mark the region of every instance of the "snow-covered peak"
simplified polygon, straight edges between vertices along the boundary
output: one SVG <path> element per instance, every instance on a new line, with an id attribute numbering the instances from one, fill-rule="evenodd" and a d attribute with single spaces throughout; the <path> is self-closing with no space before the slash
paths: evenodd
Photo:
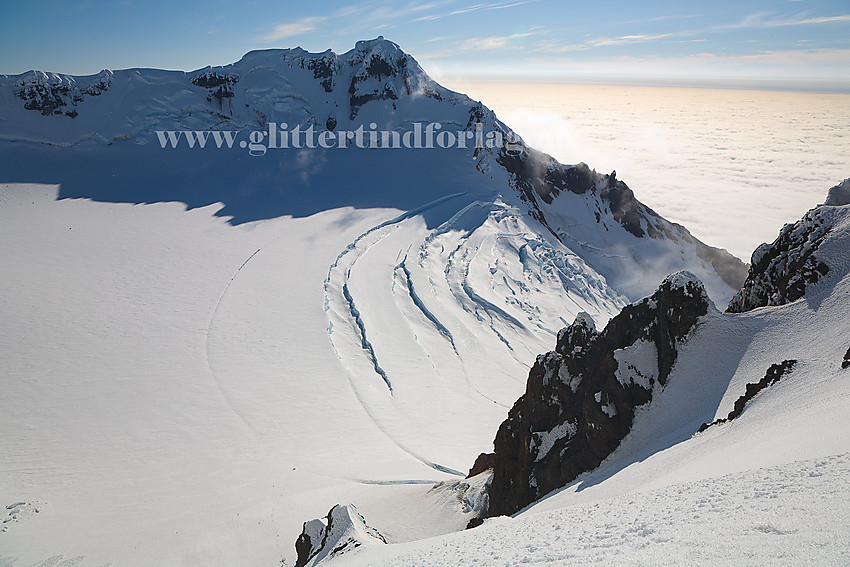
<path id="1" fill-rule="evenodd" d="M 665 278 L 664 282 L 674 288 L 685 288 L 689 285 L 696 285 L 702 288 L 702 284 L 698 277 L 692 273 L 686 270 L 682 270 L 671 274 Z"/>
<path id="2" fill-rule="evenodd" d="M 678 290 L 684 294 L 689 296 L 693 295 L 705 298 L 705 300 L 710 302 L 708 295 L 702 282 L 696 275 L 686 270 L 683 270 L 670 274 L 662 283 L 661 289 Z M 713 302 L 711 307 L 714 308 Z"/>
<path id="3" fill-rule="evenodd" d="M 683 227 L 668 222 L 640 202 L 629 187 L 614 174 L 600 174 L 584 163 L 565 165 L 528 146 L 482 104 L 433 82 L 410 54 L 380 36 L 339 55 L 329 50 L 315 54 L 300 48 L 252 51 L 233 64 L 200 68 L 191 72 L 133 69 L 103 73 L 89 78 L 40 74 L 0 78 L 0 140 L 59 146 L 118 146 L 107 159 L 115 164 L 114 154 L 122 150 L 135 165 L 147 160 L 157 164 L 144 172 L 161 172 L 162 160 L 194 161 L 192 168 L 201 170 L 192 186 L 204 188 L 203 195 L 183 195 L 170 189 L 154 198 L 204 204 L 224 202 L 229 215 L 235 201 L 251 199 L 243 208 L 265 211 L 264 218 L 368 203 L 372 205 L 410 209 L 411 195 L 421 195 L 416 206 L 462 192 L 492 203 L 499 199 L 533 219 L 531 232 L 545 232 L 595 272 L 619 295 L 633 301 L 650 294 L 669 272 L 685 269 L 697 274 L 714 300 L 726 303 L 745 277 L 744 265 L 725 251 L 702 244 Z M 245 168 L 237 145 L 215 154 L 161 147 L 157 133 L 238 132 L 244 145 L 249 134 L 258 134 L 271 141 L 270 124 L 336 133 L 374 126 L 379 130 L 410 134 L 414 124 L 440 124 L 442 133 L 465 138 L 469 145 L 448 150 L 398 151 L 389 159 L 380 152 L 313 148 L 308 151 L 274 150 Z M 314 188 L 348 185 L 357 180 L 348 200 L 331 201 L 318 195 Z M 150 202 L 149 187 L 173 185 L 169 180 L 154 179 L 128 201 Z M 479 132 L 503 139 L 483 148 L 465 136 Z M 88 188 L 72 196 L 114 195 L 115 188 Z M 141 184 L 136 174 L 129 180 L 110 180 L 122 189 Z M 389 179 L 389 183 L 366 183 L 378 170 Z M 281 207 L 255 202 L 261 196 L 286 202 Z M 270 196 L 267 188 L 284 182 L 288 189 Z M 399 199 L 399 185 L 405 185 L 407 197 Z M 186 163 L 174 163 L 173 168 L 186 172 Z M 21 81 L 31 86 L 22 91 Z"/>

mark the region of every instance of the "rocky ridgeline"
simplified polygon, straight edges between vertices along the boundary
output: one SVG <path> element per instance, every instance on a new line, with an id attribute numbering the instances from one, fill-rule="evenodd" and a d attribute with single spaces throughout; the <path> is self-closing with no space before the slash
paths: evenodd
<path id="1" fill-rule="evenodd" d="M 785 375 L 792 371 L 797 362 L 794 358 L 777 364 L 771 365 L 762 379 L 755 383 L 748 383 L 745 389 L 745 393 L 740 396 L 734 403 L 733 410 L 729 412 L 726 418 L 721 418 L 709 423 L 704 423 L 697 431 L 702 432 L 712 426 L 733 421 L 742 414 L 747 404 L 759 393 L 763 390 L 776 383 Z"/>
<path id="2" fill-rule="evenodd" d="M 631 429 L 636 409 L 651 400 L 654 389 L 665 384 L 677 357 L 678 346 L 685 340 L 700 318 L 715 309 L 698 279 L 686 271 L 669 276 L 652 296 L 626 307 L 599 333 L 589 315 L 580 313 L 573 324 L 559 333 L 556 350 L 539 356 L 530 372 L 525 393 L 514 405 L 495 437 L 494 476 L 490 491 L 490 516 L 514 513 L 551 491 L 564 486 L 584 472 L 594 469 L 616 448 Z"/>
<path id="3" fill-rule="evenodd" d="M 732 299 L 726 311 L 734 313 L 746 312 L 758 307 L 782 305 L 798 300 L 803 296 L 807 287 L 817 282 L 830 271 L 830 267 L 817 256 L 818 249 L 830 233 L 834 217 L 826 213 L 829 207 L 850 204 L 850 178 L 831 188 L 823 206 L 808 211 L 800 221 L 783 226 L 778 237 L 770 244 L 761 244 L 753 254 L 748 274 L 741 290 Z"/>
<path id="4" fill-rule="evenodd" d="M 501 147 L 495 160 L 510 174 L 512 184 L 522 200 L 528 204 L 532 216 L 542 224 L 557 238 L 562 237 L 548 223 L 543 204 L 550 205 L 561 192 L 569 192 L 579 195 L 589 193 L 599 197 L 594 202 L 596 209 L 594 213 L 597 223 L 610 216 L 633 236 L 639 238 L 682 240 L 693 245 L 697 256 L 705 262 L 711 264 L 719 276 L 733 289 L 739 289 L 747 274 L 745 265 L 726 250 L 709 246 L 694 238 L 685 227 L 666 221 L 651 209 L 638 201 L 626 183 L 616 178 L 616 171 L 609 174 L 600 174 L 583 163 L 572 165 L 564 165 L 548 155 L 521 144 L 518 151 L 511 152 Z"/>
<path id="5" fill-rule="evenodd" d="M 784 226 L 776 240 L 771 244 L 763 244 L 753 253 L 748 275 L 741 290 L 730 301 L 727 311 L 733 313 L 745 312 L 758 307 L 781 305 L 795 301 L 803 296 L 807 286 L 815 283 L 829 272 L 829 267 L 822 261 L 817 258 L 816 252 L 829 232 L 830 226 L 823 222 L 818 209 L 812 209 L 801 220 Z"/>

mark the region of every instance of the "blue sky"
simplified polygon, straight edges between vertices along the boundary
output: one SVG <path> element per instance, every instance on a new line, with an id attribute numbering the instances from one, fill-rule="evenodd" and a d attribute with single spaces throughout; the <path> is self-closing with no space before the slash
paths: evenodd
<path id="1" fill-rule="evenodd" d="M 740 0 L 732 2 L 656 1 L 577 2 L 550 0 L 436 0 L 421 2 L 378 0 L 276 2 L 267 0 L 245 1 L 168 2 L 131 0 L 12 2 L 0 0 L 0 73 L 17 74 L 33 68 L 77 74 L 95 73 L 103 68 L 151 67 L 188 70 L 236 61 L 248 50 L 300 46 L 311 51 L 348 51 L 356 40 L 383 35 L 410 51 L 435 78 L 471 78 L 629 81 L 777 83 L 816 87 L 826 85 L 850 89 L 850 3 L 844 0 Z"/>

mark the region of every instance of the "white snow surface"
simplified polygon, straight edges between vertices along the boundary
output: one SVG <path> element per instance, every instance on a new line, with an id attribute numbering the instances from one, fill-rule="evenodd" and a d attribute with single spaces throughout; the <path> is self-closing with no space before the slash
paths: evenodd
<path id="1" fill-rule="evenodd" d="M 557 331 L 585 311 L 600 327 L 629 302 L 648 294 L 672 271 L 696 272 L 718 305 L 733 293 L 683 240 L 635 239 L 609 217 L 596 222 L 597 197 L 563 193 L 544 209 L 553 234 L 529 215 L 491 155 L 452 154 L 443 161 L 423 156 L 394 166 L 399 175 L 380 185 L 370 171 L 344 169 L 368 154 L 316 154 L 301 175 L 314 179 L 340 168 L 346 171 L 340 187 L 304 185 L 305 196 L 321 203 L 332 191 L 414 196 L 416 205 L 342 204 L 242 223 L 228 223 L 228 203 L 173 203 L 157 192 L 131 203 L 103 198 L 116 171 L 161 168 L 164 155 L 150 145 L 152 128 L 204 129 L 254 125 L 259 110 L 268 120 L 323 123 L 349 87 L 326 93 L 301 63 L 332 55 L 293 51 L 251 52 L 236 64 L 212 71 L 240 75 L 229 119 L 205 101 L 206 89 L 186 86 L 187 73 L 136 69 L 81 78 L 33 73 L 33 81 L 64 83 L 72 93 L 108 79 L 109 89 L 79 102 L 76 119 L 25 110 L 12 91 L 21 77 L 0 77 L 0 376 L 3 380 L 0 419 L 0 565 L 257 565 L 294 565 L 294 543 L 306 520 L 323 516 L 337 503 L 352 503 L 391 545 L 353 551 L 332 562 L 367 564 L 465 564 L 468 551 L 479 561 L 561 561 L 576 545 L 555 543 L 546 514 L 592 518 L 582 526 L 599 536 L 629 528 L 606 519 L 606 509 L 644 517 L 656 493 L 677 519 L 693 512 L 671 487 L 680 485 L 701 496 L 726 485 L 731 508 L 761 470 L 808 471 L 799 459 L 822 460 L 837 484 L 846 470 L 848 390 L 837 363 L 848 345 L 846 237 L 821 247 L 844 262 L 798 303 L 736 316 L 717 314 L 691 338 L 664 390 L 622 446 L 599 470 L 512 519 L 490 520 L 477 529 L 455 534 L 481 505 L 481 480 L 461 481 L 478 452 L 491 450 L 494 433 L 523 389 L 534 357 L 553 348 Z M 816 551 L 831 561 L 846 538 L 846 503 L 840 494 L 824 505 L 802 494 L 828 495 L 826 479 L 799 473 L 796 487 L 774 486 L 775 504 L 788 503 L 814 523 L 786 536 L 791 559 L 822 535 L 830 513 L 836 539 Z M 397 114 L 387 100 L 363 105 L 358 120 L 394 127 L 435 117 L 463 127 L 472 102 L 415 74 L 413 96 L 399 99 Z M 790 378 L 769 389 L 734 423 L 691 437 L 699 424 L 726 414 L 747 383 L 759 380 L 769 365 L 790 357 L 801 359 Z M 712 532 L 658 519 L 654 529 L 671 543 L 671 561 L 688 559 L 685 542 L 694 537 L 728 559 L 733 550 Z M 209 154 L 186 152 L 167 157 L 174 184 L 213 190 Z M 627 532 L 610 549 L 586 544 L 586 558 L 629 552 L 639 542 Z M 101 201 L 63 196 L 69 176 L 98 188 Z M 764 517 L 750 540 L 752 548 L 788 527 Z M 344 63 L 391 46 L 367 41 L 339 58 Z M 252 162 L 253 173 L 288 171 L 282 161 Z M 438 184 L 416 185 L 419 172 L 446 168 Z M 232 193 L 281 189 L 248 179 Z M 728 528 L 745 529 L 750 515 Z"/>
<path id="2" fill-rule="evenodd" d="M 556 441 L 565 438 L 572 438 L 575 434 L 577 426 L 574 422 L 565 422 L 558 425 L 550 431 L 534 432 L 536 436 L 531 443 L 537 443 L 529 449 L 536 450 L 536 454 L 535 463 L 546 457 Z"/>
<path id="3" fill-rule="evenodd" d="M 341 557 L 363 546 L 386 545 L 386 540 L 377 530 L 367 525 L 364 518 L 360 515 L 355 506 L 351 504 L 334 506 L 329 512 L 325 520 L 312 520 L 305 525 L 305 532 L 311 536 L 311 542 L 316 541 L 319 545 L 313 547 L 314 551 L 307 563 L 308 566 L 316 565 L 324 561 Z M 322 535 L 320 539 L 316 536 Z"/>
<path id="4" fill-rule="evenodd" d="M 841 206 L 850 204 L 850 178 L 848 178 L 830 189 L 826 200 L 824 204 L 832 206 Z"/>
<path id="5" fill-rule="evenodd" d="M 665 388 L 655 393 L 652 403 L 638 412 L 632 432 L 600 467 L 513 516 L 490 519 L 474 530 L 393 546 L 339 562 L 334 565 L 573 565 L 601 562 L 618 565 L 744 564 L 753 565 L 844 565 L 850 551 L 850 496 L 845 488 L 850 480 L 850 369 L 842 370 L 840 364 L 850 336 L 850 245 L 850 205 L 834 211 L 840 218 L 820 253 L 834 270 L 796 303 L 739 314 L 715 313 L 702 323 L 683 347 Z M 770 365 L 789 358 L 799 360 L 793 371 L 752 400 L 738 419 L 695 434 L 699 425 L 727 415 L 748 384 L 760 380 Z"/>
<path id="6" fill-rule="evenodd" d="M 618 364 L 615 374 L 618 381 L 625 386 L 632 384 L 638 385 L 647 390 L 652 390 L 652 385 L 658 378 L 658 355 L 655 343 L 650 340 L 640 339 L 628 347 L 614 351 L 614 357 Z"/>

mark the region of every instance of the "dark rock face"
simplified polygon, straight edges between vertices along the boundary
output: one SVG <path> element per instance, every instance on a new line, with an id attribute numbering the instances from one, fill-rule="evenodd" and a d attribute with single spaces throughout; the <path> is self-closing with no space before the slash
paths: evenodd
<path id="1" fill-rule="evenodd" d="M 480 453 L 476 459 L 466 478 L 471 478 L 488 470 L 493 468 L 495 455 L 492 453 Z"/>
<path id="2" fill-rule="evenodd" d="M 842 364 L 842 369 L 845 369 L 850 368 L 850 348 L 848 348 L 848 350 L 844 357 Z"/>
<path id="3" fill-rule="evenodd" d="M 198 74 L 190 80 L 194 85 L 210 89 L 234 84 L 238 82 L 239 77 L 231 74 L 226 74 L 209 71 Z"/>
<path id="4" fill-rule="evenodd" d="M 19 82 L 15 89 L 15 95 L 24 101 L 24 109 L 38 111 L 43 115 L 64 115 L 74 119 L 78 114 L 76 110 L 62 111 L 69 106 L 76 106 L 84 100 L 86 96 L 98 96 L 109 89 L 111 78 L 111 73 L 104 71 L 97 75 L 89 85 L 85 86 L 78 85 L 75 80 L 64 77 L 37 72 L 30 72 Z"/>
<path id="5" fill-rule="evenodd" d="M 705 423 L 698 429 L 698 433 L 704 431 L 710 427 L 715 425 L 732 421 L 741 415 L 747 403 L 755 397 L 758 393 L 777 382 L 786 374 L 790 373 L 793 368 L 796 364 L 798 360 L 790 359 L 778 364 L 774 364 L 769 367 L 764 377 L 758 383 L 748 383 L 744 394 L 739 397 L 736 401 L 731 412 L 724 418 L 718 419 L 710 423 Z"/>
<path id="6" fill-rule="evenodd" d="M 313 71 L 313 78 L 319 80 L 325 92 L 333 92 L 339 70 L 339 64 L 336 55 L 329 51 L 316 58 L 302 60 L 302 67 Z"/>
<path id="7" fill-rule="evenodd" d="M 803 297 L 807 286 L 815 283 L 829 272 L 829 267 L 817 257 L 816 252 L 832 228 L 828 215 L 820 215 L 820 208 L 809 211 L 798 223 L 784 225 L 773 244 L 763 244 L 753 253 L 749 272 L 742 289 L 733 297 L 727 309 L 728 312 L 737 313 L 748 311 L 758 307 L 781 305 L 795 301 Z"/>
<path id="8" fill-rule="evenodd" d="M 652 296 L 624 308 L 601 332 L 597 332 L 589 315 L 581 313 L 572 325 L 559 333 L 555 351 L 539 356 L 529 375 L 526 392 L 514 405 L 495 437 L 494 477 L 490 492 L 490 516 L 512 514 L 551 491 L 564 486 L 584 472 L 594 469 L 616 448 L 631 429 L 636 408 L 650 401 L 654 388 L 664 385 L 677 357 L 677 348 L 695 326 L 699 318 L 714 309 L 701 283 L 691 274 L 681 272 L 668 277 Z"/>
<path id="9" fill-rule="evenodd" d="M 234 74 L 227 74 L 210 71 L 206 71 L 194 76 L 191 80 L 191 84 L 208 89 L 207 101 L 211 102 L 215 99 L 220 109 L 223 109 L 224 101 L 234 97 L 233 87 L 239 80 L 239 76 Z"/>
<path id="10" fill-rule="evenodd" d="M 355 49 L 355 54 L 349 62 L 353 70 L 348 91 L 349 95 L 350 119 L 355 119 L 361 107 L 368 102 L 379 100 L 399 100 L 398 84 L 400 83 L 409 95 L 414 91 L 410 81 L 411 72 L 407 67 L 410 62 L 406 54 L 394 44 L 383 41 L 383 36 L 377 39 L 384 48 L 376 52 L 373 47 L 376 42 L 357 42 Z"/>

